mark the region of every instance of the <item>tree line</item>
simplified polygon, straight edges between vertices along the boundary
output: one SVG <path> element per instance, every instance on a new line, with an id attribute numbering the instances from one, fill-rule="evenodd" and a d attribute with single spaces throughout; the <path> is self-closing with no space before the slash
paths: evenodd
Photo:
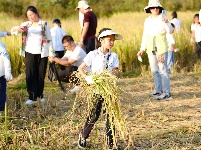
<path id="1" fill-rule="evenodd" d="M 52 18 L 52 16 L 56 16 L 59 18 L 67 18 L 76 15 L 75 10 L 76 7 L 79 0 L 31 0 L 33 1 L 27 0 L 0 0 L 0 12 L 3 12 L 16 17 L 22 17 L 26 10 L 26 6 L 32 5 L 36 6 L 40 13 L 40 15 L 46 18 Z M 148 0 L 88 0 L 89 3 L 91 7 L 98 17 L 108 16 L 106 17 L 110 17 L 113 13 L 124 12 L 130 11 L 131 12 L 139 11 L 143 11 L 144 7 L 148 4 Z M 201 7 L 201 0 L 160 0 L 161 3 L 165 9 L 172 11 L 174 10 L 179 11 L 195 10 L 199 11 Z"/>

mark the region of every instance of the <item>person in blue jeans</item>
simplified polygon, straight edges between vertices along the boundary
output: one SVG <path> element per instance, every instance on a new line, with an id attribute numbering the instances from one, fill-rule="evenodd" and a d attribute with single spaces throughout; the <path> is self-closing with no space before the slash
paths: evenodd
<path id="1" fill-rule="evenodd" d="M 172 33 L 173 28 L 172 27 L 167 17 L 167 16 L 162 14 L 162 10 L 164 10 L 163 6 L 161 5 L 159 0 L 149 0 L 148 6 L 144 7 L 145 12 L 152 14 L 147 18 L 145 20 L 144 25 L 144 29 L 141 46 L 140 50 L 137 54 L 138 57 L 142 55 L 145 51 L 147 52 L 151 71 L 154 77 L 154 83 L 156 91 L 150 95 L 150 99 L 151 98 L 159 100 L 171 100 L 172 98 L 170 91 L 170 79 L 168 71 L 167 63 L 168 53 L 168 44 L 166 36 L 166 33 Z"/>
<path id="2" fill-rule="evenodd" d="M 1 112 L 4 111 L 5 107 L 6 97 L 6 82 L 12 80 L 13 78 L 11 72 L 11 67 L 9 54 L 7 53 L 5 45 L 0 41 L 0 110 Z M 6 31 L 2 31 L 1 33 L 0 31 L 0 37 L 4 37 L 8 35 L 10 35 L 10 33 Z"/>

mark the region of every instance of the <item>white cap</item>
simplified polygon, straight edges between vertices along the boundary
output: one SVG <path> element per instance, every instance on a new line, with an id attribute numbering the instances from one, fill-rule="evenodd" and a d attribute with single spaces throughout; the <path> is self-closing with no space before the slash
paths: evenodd
<path id="1" fill-rule="evenodd" d="M 98 37 L 98 42 L 100 39 L 100 38 L 110 35 L 115 35 L 115 40 L 121 40 L 123 38 L 119 33 L 118 35 L 115 31 L 111 30 L 106 30 L 102 32 Z"/>
<path id="2" fill-rule="evenodd" d="M 149 0 L 148 6 L 145 7 L 144 10 L 146 13 L 151 13 L 150 10 L 151 7 L 158 7 L 162 9 L 163 10 L 164 9 L 162 5 L 161 5 L 159 0 Z"/>
<path id="3" fill-rule="evenodd" d="M 77 10 L 81 8 L 86 9 L 90 7 L 88 4 L 88 2 L 84 0 L 82 0 L 78 2 L 78 5 L 75 10 Z"/>

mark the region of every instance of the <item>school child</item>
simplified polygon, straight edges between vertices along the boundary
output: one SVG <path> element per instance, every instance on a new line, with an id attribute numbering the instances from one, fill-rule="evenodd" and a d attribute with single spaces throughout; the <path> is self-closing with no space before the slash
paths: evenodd
<path id="1" fill-rule="evenodd" d="M 167 63 L 168 71 L 170 74 L 170 69 L 173 68 L 174 62 L 174 52 L 178 51 L 177 50 L 174 45 L 175 45 L 175 41 L 173 36 L 171 33 L 167 33 L 166 36 L 168 44 L 168 54 Z M 171 24 L 173 28 L 173 29 L 172 33 L 174 32 L 175 26 L 172 22 Z"/>
<path id="2" fill-rule="evenodd" d="M 60 20 L 56 18 L 56 19 L 53 20 L 53 28 L 50 29 L 51 33 L 53 48 L 54 51 L 56 55 L 60 58 L 62 58 L 64 55 L 64 51 L 65 49 L 62 43 L 62 39 L 66 34 L 67 36 L 67 34 L 63 28 L 61 28 L 61 22 Z M 65 67 L 61 65 L 60 64 L 60 69 L 63 70 L 65 70 Z"/>
<path id="3" fill-rule="evenodd" d="M 13 79 L 11 72 L 11 67 L 9 54 L 7 53 L 5 45 L 0 41 L 0 112 L 4 111 L 5 107 L 6 97 L 6 81 L 9 81 Z M 6 31 L 2 31 L 1 33 L 0 31 L 0 37 L 4 37 L 8 35 L 10 35 L 10 33 Z"/>
<path id="4" fill-rule="evenodd" d="M 191 38 L 190 42 L 193 43 L 197 44 L 196 45 L 198 56 L 199 57 L 201 57 L 201 26 L 199 20 L 199 14 L 195 14 L 194 17 L 194 22 L 191 26 Z"/>
<path id="5" fill-rule="evenodd" d="M 84 59 L 82 64 L 79 66 L 78 70 L 80 74 L 84 76 L 86 81 L 89 83 L 87 84 L 93 84 L 93 77 L 91 76 L 86 76 L 85 71 L 85 67 L 90 67 L 92 73 L 96 74 L 100 74 L 101 73 L 106 69 L 107 69 L 113 73 L 119 68 L 119 62 L 117 54 L 111 51 L 111 49 L 114 45 L 114 41 L 117 40 L 122 40 L 122 35 L 118 34 L 111 29 L 107 28 L 103 28 L 99 33 L 97 40 L 97 49 L 93 51 L 90 51 Z M 80 136 L 79 134 L 78 146 L 82 148 L 86 148 L 86 140 L 89 136 L 90 133 L 93 128 L 95 123 L 98 119 L 100 115 L 101 110 L 104 100 L 100 95 L 97 103 L 94 107 L 95 112 L 90 112 L 90 117 L 89 115 L 83 129 L 81 131 Z M 106 130 L 106 134 L 108 138 L 108 143 L 109 149 L 115 149 L 113 146 L 113 138 L 112 131 L 110 127 L 110 123 L 107 115 Z"/>

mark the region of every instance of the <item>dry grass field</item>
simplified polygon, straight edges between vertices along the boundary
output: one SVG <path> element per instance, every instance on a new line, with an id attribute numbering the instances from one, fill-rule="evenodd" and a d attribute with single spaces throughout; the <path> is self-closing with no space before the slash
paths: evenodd
<path id="1" fill-rule="evenodd" d="M 174 99 L 170 101 L 159 101 L 149 99 L 149 95 L 154 89 L 151 73 L 147 72 L 135 78 L 123 78 L 119 80 L 118 84 L 125 91 L 122 95 L 121 103 L 122 111 L 127 122 L 127 126 L 129 130 L 130 141 L 125 142 L 121 140 L 118 141 L 118 145 L 120 149 L 139 150 L 163 150 L 167 149 L 172 150 L 197 150 L 201 149 L 201 119 L 201 78 L 200 74 L 190 73 L 171 74 L 171 86 L 172 94 Z M 22 75 L 10 82 L 8 86 L 8 98 L 7 102 L 8 106 L 8 117 L 7 123 L 4 122 L 3 115 L 1 119 L 0 136 L 1 143 L 0 146 L 1 149 L 60 149 L 78 150 L 77 142 L 79 131 L 82 127 L 80 123 L 82 118 L 84 118 L 80 112 L 84 110 L 77 111 L 74 116 L 69 118 L 70 110 L 74 102 L 75 96 L 69 92 L 65 93 L 61 92 L 57 86 L 57 84 L 46 81 L 45 94 L 47 101 L 45 104 L 38 104 L 34 106 L 28 107 L 24 105 L 27 95 L 24 82 L 24 76 Z M 104 121 L 104 116 L 102 115 L 91 134 L 88 143 L 88 149 L 106 149 L 106 145 L 104 141 L 105 134 Z M 6 146 L 5 142 L 6 137 L 8 142 Z M 66 85 L 68 90 L 69 89 L 68 85 Z"/>
<path id="2" fill-rule="evenodd" d="M 140 46 L 144 20 L 148 15 L 144 13 L 127 13 L 115 14 L 110 18 L 99 18 L 98 30 L 104 27 L 110 27 L 124 36 L 123 41 L 117 41 L 113 49 L 118 54 L 121 64 L 125 64 L 126 69 L 118 83 L 121 88 L 125 91 L 120 99 L 122 111 L 127 123 L 129 131 L 129 140 L 125 141 L 118 137 L 118 145 L 121 150 L 125 149 L 130 150 L 201 150 L 201 71 L 200 62 L 197 58 L 193 46 L 189 44 L 190 37 L 190 26 L 195 12 L 178 12 L 178 16 L 182 22 L 182 32 L 176 36 L 176 45 L 179 49 L 179 52 L 175 53 L 175 70 L 171 76 L 171 87 L 172 95 L 174 99 L 170 101 L 158 101 L 149 99 L 149 94 L 153 92 L 153 78 L 149 70 L 147 72 L 147 59 L 145 54 L 143 57 L 143 65 L 137 59 L 136 54 Z M 47 102 L 43 104 L 38 103 L 37 105 L 29 107 L 25 106 L 25 102 L 28 97 L 26 90 L 24 70 L 24 59 L 18 55 L 19 49 L 21 43 L 20 36 L 13 36 L 1 39 L 6 45 L 11 58 L 12 64 L 12 69 L 15 79 L 8 83 L 7 100 L 7 115 L 0 115 L 0 149 L 7 150 L 62 150 L 78 150 L 77 142 L 79 132 L 83 125 L 82 122 L 84 117 L 82 112 L 84 111 L 81 106 L 73 115 L 71 109 L 74 103 L 76 96 L 68 92 L 61 92 L 56 82 L 52 83 L 46 79 L 45 90 L 44 94 Z M 91 134 L 88 142 L 89 144 L 87 149 L 94 150 L 106 150 L 105 135 L 105 118 L 103 113 Z M 80 28 L 77 18 L 70 18 L 65 20 L 61 20 L 63 28 L 78 41 L 80 34 Z M 13 26 L 21 24 L 22 20 L 14 18 L 1 14 L 0 17 L 4 18 L 0 24 L 0 28 L 8 30 Z M 69 91 L 69 85 L 65 85 Z M 51 20 L 47 21 L 51 24 Z"/>

